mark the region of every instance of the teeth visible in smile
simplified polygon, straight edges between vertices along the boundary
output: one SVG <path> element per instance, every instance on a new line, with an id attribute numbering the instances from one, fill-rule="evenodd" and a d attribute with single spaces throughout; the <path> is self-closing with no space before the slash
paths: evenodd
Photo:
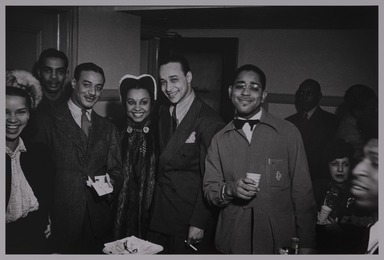
<path id="1" fill-rule="evenodd" d="M 18 129 L 18 126 L 7 126 L 7 129 Z"/>
<path id="2" fill-rule="evenodd" d="M 168 97 L 172 98 L 176 96 L 177 92 L 172 92 L 174 93 L 170 93 L 169 92 Z"/>
<path id="3" fill-rule="evenodd" d="M 136 112 L 138 113 L 134 113 L 132 114 L 136 117 L 140 117 L 145 113 L 141 112 Z"/>
<path id="4" fill-rule="evenodd" d="M 353 184 L 352 188 L 358 190 L 366 190 L 360 186 L 354 185 Z"/>

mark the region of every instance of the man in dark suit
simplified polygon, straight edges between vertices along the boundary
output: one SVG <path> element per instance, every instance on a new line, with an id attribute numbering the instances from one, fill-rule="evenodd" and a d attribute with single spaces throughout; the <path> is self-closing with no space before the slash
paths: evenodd
<path id="1" fill-rule="evenodd" d="M 329 178 L 328 172 L 323 170 L 321 158 L 322 158 L 322 152 L 325 146 L 335 135 L 338 125 L 338 121 L 335 115 L 323 110 L 319 105 L 322 95 L 320 84 L 316 81 L 312 79 L 307 79 L 301 83 L 296 93 L 296 101 L 295 99 L 297 113 L 286 118 L 289 121 L 295 125 L 300 131 L 303 141 L 309 166 L 309 169 L 312 181 L 319 179 L 324 179 Z"/>
<path id="2" fill-rule="evenodd" d="M 213 136 L 224 124 L 219 116 L 196 96 L 191 86 L 192 74 L 188 62 L 185 58 L 173 56 L 161 62 L 159 70 L 161 89 L 172 105 L 161 104 L 159 114 L 159 137 L 160 152 L 158 177 L 154 197 L 153 214 L 150 226 L 151 231 L 149 240 L 162 245 L 166 254 L 173 253 L 179 254 L 198 253 L 213 253 L 213 240 L 216 217 L 215 213 L 203 199 L 202 180 L 204 172 L 204 162 L 207 149 Z"/>
<path id="3" fill-rule="evenodd" d="M 71 98 L 59 106 L 45 123 L 44 128 L 45 139 L 50 148 L 57 167 L 55 181 L 54 208 L 52 218 L 52 235 L 57 245 L 57 253 L 101 253 L 104 243 L 110 239 L 112 228 L 112 212 L 111 205 L 114 195 L 118 193 L 122 183 L 122 172 L 118 133 L 115 127 L 112 123 L 98 115 L 93 109 L 101 94 L 105 80 L 103 69 L 92 63 L 84 63 L 77 66 L 71 83 L 73 90 Z M 108 183 L 108 176 L 113 187 L 113 192 L 102 196 L 94 190 L 90 180 L 96 181 L 95 176 L 105 176 L 100 179 Z"/>

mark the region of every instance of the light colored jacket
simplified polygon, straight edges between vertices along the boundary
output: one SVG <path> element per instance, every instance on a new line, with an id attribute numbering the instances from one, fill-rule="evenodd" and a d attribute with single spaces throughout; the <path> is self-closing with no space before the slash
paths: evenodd
<path id="1" fill-rule="evenodd" d="M 315 247 L 316 207 L 305 153 L 299 131 L 294 125 L 282 119 L 276 117 L 263 110 L 260 123 L 254 129 L 251 145 L 247 140 L 243 131 L 235 129 L 232 121 L 215 135 L 208 150 L 205 164 L 204 189 L 204 194 L 209 203 L 221 208 L 217 228 L 215 242 L 217 249 L 223 253 L 246 254 L 277 254 L 280 247 L 291 246 L 291 238 L 297 236 L 300 240 L 300 247 L 311 248 Z M 261 174 L 260 189 L 256 197 L 248 201 L 239 199 L 229 200 L 222 197 L 221 193 L 224 183 L 235 181 L 245 176 L 247 172 L 256 172 Z"/>

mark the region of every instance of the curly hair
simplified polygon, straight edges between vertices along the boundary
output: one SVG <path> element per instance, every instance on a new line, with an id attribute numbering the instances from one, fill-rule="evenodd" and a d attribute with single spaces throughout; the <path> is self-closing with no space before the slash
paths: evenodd
<path id="1" fill-rule="evenodd" d="M 6 87 L 13 87 L 18 88 L 23 90 L 27 93 L 29 98 L 28 102 L 31 109 L 36 109 L 41 100 L 43 95 L 42 90 L 40 83 L 30 72 L 22 70 L 11 70 L 6 72 Z"/>

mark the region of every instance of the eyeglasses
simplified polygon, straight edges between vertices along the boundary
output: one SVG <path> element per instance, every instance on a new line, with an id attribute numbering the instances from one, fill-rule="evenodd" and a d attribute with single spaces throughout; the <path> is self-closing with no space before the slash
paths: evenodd
<path id="1" fill-rule="evenodd" d="M 247 85 L 246 83 L 236 83 L 235 85 L 234 83 L 233 89 L 237 91 L 242 91 L 246 89 L 248 86 L 248 89 L 252 92 L 258 92 L 262 90 L 262 86 L 256 83 L 251 83 Z"/>

